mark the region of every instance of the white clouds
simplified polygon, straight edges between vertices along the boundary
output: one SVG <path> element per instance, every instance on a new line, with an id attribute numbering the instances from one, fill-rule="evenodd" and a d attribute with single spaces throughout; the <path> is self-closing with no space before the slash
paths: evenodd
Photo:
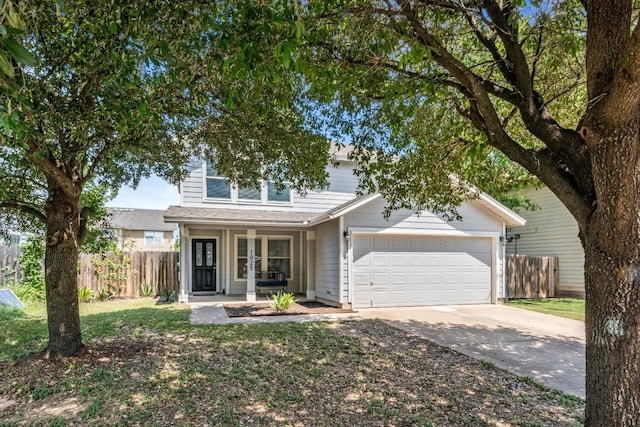
<path id="1" fill-rule="evenodd" d="M 150 177 L 152 178 L 141 181 L 139 186 L 134 190 L 129 187 L 125 187 L 121 188 L 116 198 L 106 204 L 110 207 L 125 207 L 145 209 L 166 209 L 171 205 L 178 205 L 180 200 L 178 191 L 176 187 L 169 184 L 156 176 Z"/>

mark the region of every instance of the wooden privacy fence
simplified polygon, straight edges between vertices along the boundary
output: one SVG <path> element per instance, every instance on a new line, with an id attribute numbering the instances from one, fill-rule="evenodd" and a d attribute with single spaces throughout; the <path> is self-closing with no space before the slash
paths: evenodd
<path id="1" fill-rule="evenodd" d="M 18 283 L 21 279 L 21 269 L 18 262 L 21 252 L 21 248 L 16 246 L 0 246 L 0 286 L 6 285 L 8 283 Z"/>
<path id="2" fill-rule="evenodd" d="M 109 254 L 105 260 L 101 255 L 80 254 L 78 264 L 78 288 L 86 287 L 91 289 L 95 296 L 106 286 L 119 287 L 120 291 L 119 296 L 126 297 L 133 297 L 140 296 L 143 286 L 150 285 L 154 296 L 165 290 L 178 291 L 178 272 L 179 252 L 147 252 L 137 251 L 114 254 Z"/>
<path id="3" fill-rule="evenodd" d="M 537 257 L 522 255 L 510 255 L 507 260 L 506 276 L 507 292 L 505 297 L 509 299 L 526 298 L 547 298 L 556 296 L 556 291 L 559 278 L 558 257 Z"/>

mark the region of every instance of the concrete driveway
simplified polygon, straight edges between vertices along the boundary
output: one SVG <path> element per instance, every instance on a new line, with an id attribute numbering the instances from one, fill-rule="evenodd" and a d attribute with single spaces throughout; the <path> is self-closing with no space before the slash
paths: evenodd
<path id="1" fill-rule="evenodd" d="M 475 358 L 487 360 L 499 367 L 521 376 L 529 376 L 548 386 L 585 398 L 585 334 L 583 322 L 563 318 L 500 305 L 465 305 L 428 307 L 373 309 L 360 310 L 358 314 L 363 318 L 378 318 L 394 326 Z"/>

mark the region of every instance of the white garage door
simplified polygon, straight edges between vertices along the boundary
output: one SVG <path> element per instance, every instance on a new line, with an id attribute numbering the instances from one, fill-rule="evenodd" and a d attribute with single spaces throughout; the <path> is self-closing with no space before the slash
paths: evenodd
<path id="1" fill-rule="evenodd" d="M 357 234 L 353 239 L 353 308 L 454 304 L 491 303 L 491 239 L 471 237 L 437 237 L 366 235 Z"/>

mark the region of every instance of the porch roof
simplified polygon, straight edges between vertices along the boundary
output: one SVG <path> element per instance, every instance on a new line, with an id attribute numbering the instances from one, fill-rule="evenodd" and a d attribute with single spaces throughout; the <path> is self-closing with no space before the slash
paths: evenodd
<path id="1" fill-rule="evenodd" d="M 164 216 L 166 222 L 195 223 L 228 224 L 257 224 L 266 225 L 273 224 L 278 225 L 301 226 L 306 226 L 316 218 L 324 214 L 321 212 L 303 212 L 299 211 L 234 209 L 199 207 L 190 207 L 170 206 Z"/>

